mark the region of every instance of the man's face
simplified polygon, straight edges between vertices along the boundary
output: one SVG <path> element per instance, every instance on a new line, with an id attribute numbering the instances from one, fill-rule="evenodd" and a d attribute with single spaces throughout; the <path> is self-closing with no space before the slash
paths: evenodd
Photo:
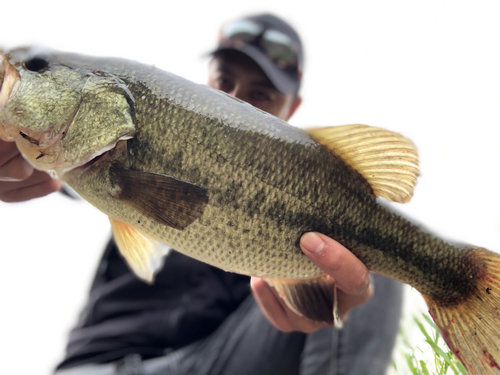
<path id="1" fill-rule="evenodd" d="M 276 90 L 267 77 L 256 63 L 244 54 L 236 51 L 231 51 L 217 54 L 209 63 L 208 86 L 225 92 L 253 105 L 258 108 L 286 121 L 290 118 L 300 103 L 300 99 L 291 94 L 283 94 Z"/>

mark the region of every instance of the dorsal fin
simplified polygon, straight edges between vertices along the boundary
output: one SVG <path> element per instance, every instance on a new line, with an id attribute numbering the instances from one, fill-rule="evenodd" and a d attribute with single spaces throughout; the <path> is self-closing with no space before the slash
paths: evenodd
<path id="1" fill-rule="evenodd" d="M 381 128 L 355 124 L 356 125 L 348 125 L 310 129 L 306 131 L 314 140 L 331 150 L 348 164 L 359 172 L 370 184 L 375 194 L 388 200 L 400 203 L 406 203 L 411 199 L 416 182 L 416 178 L 419 173 L 418 162 L 418 155 L 416 147 L 410 140 L 396 133 Z"/>

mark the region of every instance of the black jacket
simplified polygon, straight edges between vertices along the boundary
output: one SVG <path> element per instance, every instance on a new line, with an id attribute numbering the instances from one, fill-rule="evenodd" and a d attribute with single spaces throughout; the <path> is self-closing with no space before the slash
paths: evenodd
<path id="1" fill-rule="evenodd" d="M 81 314 L 78 325 L 70 332 L 65 359 L 57 369 L 68 368 L 86 363 L 104 363 L 120 359 L 131 353 L 138 353 L 145 359 L 163 355 L 166 350 L 175 349 L 187 345 L 212 333 L 239 305 L 249 294 L 249 278 L 238 274 L 228 273 L 185 256 L 172 250 L 166 258 L 164 267 L 156 276 L 154 284 L 150 285 L 138 279 L 129 269 L 120 255 L 113 241 L 110 241 L 100 262 L 90 293 L 88 303 Z"/>

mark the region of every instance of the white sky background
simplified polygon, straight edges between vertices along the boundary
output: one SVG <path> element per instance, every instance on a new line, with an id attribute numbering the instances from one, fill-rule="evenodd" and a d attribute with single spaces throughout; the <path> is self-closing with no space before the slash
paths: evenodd
<path id="1" fill-rule="evenodd" d="M 306 50 L 306 63 L 302 95 L 305 101 L 290 123 L 301 127 L 362 123 L 388 128 L 410 137 L 419 148 L 422 173 L 412 201 L 399 208 L 426 226 L 446 237 L 500 251 L 500 197 L 498 191 L 500 72 L 500 5 L 495 0 L 477 1 L 305 1 L 301 2 L 253 0 L 244 6 L 232 1 L 110 1 L 64 2 L 49 0 L 43 1 L 2 1 L 0 29 L 0 44 L 5 48 L 34 43 L 57 49 L 95 55 L 124 57 L 151 64 L 200 83 L 205 83 L 207 60 L 201 56 L 213 47 L 219 26 L 226 20 L 248 13 L 271 11 L 290 21 L 302 35 Z M 49 197 L 20 204 L 0 204 L 0 364 L 6 374 L 48 374 L 63 354 L 67 332 L 75 322 L 109 233 L 109 224 L 105 216 L 84 201 L 75 202 L 57 193 Z"/>

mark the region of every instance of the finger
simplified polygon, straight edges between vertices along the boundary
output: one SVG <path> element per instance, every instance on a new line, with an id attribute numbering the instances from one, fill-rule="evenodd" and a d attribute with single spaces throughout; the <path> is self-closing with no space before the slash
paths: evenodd
<path id="1" fill-rule="evenodd" d="M 2 166 L 11 159 L 18 154 L 19 154 L 19 152 L 15 143 L 13 142 L 8 142 L 0 140 L 0 167 Z"/>
<path id="2" fill-rule="evenodd" d="M 272 291 L 270 286 L 262 279 L 251 277 L 251 286 L 254 297 L 267 319 L 278 329 L 285 332 L 289 332 L 293 330 L 288 321 L 287 316 L 283 307 Z"/>
<path id="3" fill-rule="evenodd" d="M 0 182 L 0 191 L 4 192 L 8 192 L 39 184 L 46 181 L 51 180 L 51 177 L 47 173 L 36 170 L 34 170 L 32 174 L 29 178 L 20 181 Z"/>
<path id="4" fill-rule="evenodd" d="M 319 233 L 307 233 L 300 239 L 300 245 L 302 250 L 308 258 L 336 280 L 337 287 L 346 294 L 361 296 L 363 299 L 370 295 L 370 283 L 369 272 L 365 265 L 353 254 L 343 246 L 334 240 L 326 236 Z"/>
<path id="5" fill-rule="evenodd" d="M 57 180 L 49 180 L 49 181 L 28 187 L 4 193 L 0 195 L 0 200 L 8 203 L 17 202 L 23 202 L 31 199 L 38 198 L 45 196 L 58 190 L 61 188 L 61 182 Z"/>
<path id="6" fill-rule="evenodd" d="M 62 185 L 62 181 L 53 179 L 47 174 L 36 170 L 29 179 L 18 182 L 0 182 L 0 200 L 6 202 L 19 202 L 47 195 L 60 189 Z"/>
<path id="7" fill-rule="evenodd" d="M 323 323 L 312 321 L 302 316 L 298 315 L 289 308 L 277 294 L 276 292 L 265 280 L 257 278 L 251 278 L 251 285 L 254 296 L 261 309 L 268 320 L 278 329 L 285 332 L 298 331 L 309 333 L 314 331 L 324 326 Z"/>
<path id="8" fill-rule="evenodd" d="M 345 321 L 347 317 L 349 312 L 355 307 L 360 305 L 364 303 L 372 296 L 373 292 L 373 286 L 374 285 L 370 284 L 366 292 L 359 294 L 354 294 L 356 295 L 346 293 L 339 289 L 337 291 L 338 311 L 341 321 Z"/>
<path id="9" fill-rule="evenodd" d="M 4 163 L 0 168 L 0 181 L 21 181 L 27 179 L 32 175 L 34 169 L 19 153 Z"/>

